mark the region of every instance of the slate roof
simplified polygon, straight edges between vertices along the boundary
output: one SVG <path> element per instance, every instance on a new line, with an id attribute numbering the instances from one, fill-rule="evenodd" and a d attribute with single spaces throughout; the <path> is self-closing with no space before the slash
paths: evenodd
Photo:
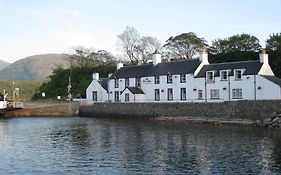
<path id="1" fill-rule="evenodd" d="M 103 88 L 107 91 L 108 91 L 108 85 L 107 81 L 108 83 L 108 78 L 101 78 L 99 82 Z"/>
<path id="2" fill-rule="evenodd" d="M 229 75 L 232 76 L 234 75 L 234 70 L 237 69 L 244 69 L 243 75 L 251 75 L 258 74 L 261 68 L 263 63 L 259 63 L 261 62 L 259 60 L 255 60 L 253 61 L 247 61 L 235 62 L 223 63 L 211 64 L 203 66 L 201 70 L 199 72 L 195 77 L 196 78 L 205 77 L 207 71 L 215 71 L 215 75 L 213 75 L 217 77 L 220 76 L 220 71 L 223 70 L 229 70 Z"/>
<path id="3" fill-rule="evenodd" d="M 281 79 L 275 76 L 264 75 L 260 75 L 263 77 L 276 84 L 280 86 L 281 88 Z"/>
<path id="4" fill-rule="evenodd" d="M 166 62 L 160 63 L 155 66 L 152 64 L 137 65 L 131 66 L 125 66 L 114 72 L 112 75 L 109 79 L 122 78 L 136 78 L 152 76 L 157 76 L 171 74 L 173 75 L 178 74 L 189 74 L 194 72 L 199 65 L 200 63 L 199 59 L 192 59 L 190 60 L 183 60 L 170 62 Z"/>
<path id="5" fill-rule="evenodd" d="M 122 93 L 127 89 L 131 92 L 133 93 L 131 94 L 145 94 L 140 88 L 136 87 L 126 87 Z"/>

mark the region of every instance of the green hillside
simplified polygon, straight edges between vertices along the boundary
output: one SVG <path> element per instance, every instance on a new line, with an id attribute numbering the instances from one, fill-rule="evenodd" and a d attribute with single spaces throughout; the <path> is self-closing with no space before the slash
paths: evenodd
<path id="1" fill-rule="evenodd" d="M 38 81 L 32 80 L 34 81 L 27 81 L 21 80 L 23 81 L 15 81 L 16 87 L 19 88 L 20 94 L 19 100 L 22 101 L 29 101 L 34 94 L 36 93 L 36 89 L 42 85 L 43 81 Z M 8 99 L 12 99 L 12 91 L 13 81 L 9 80 L 5 81 L 6 80 L 1 80 L 0 83 L 0 91 L 3 95 L 4 89 L 5 89 L 8 94 Z"/>

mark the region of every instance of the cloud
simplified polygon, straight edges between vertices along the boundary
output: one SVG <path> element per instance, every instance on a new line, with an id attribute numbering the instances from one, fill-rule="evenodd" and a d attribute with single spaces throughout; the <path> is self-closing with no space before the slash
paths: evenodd
<path id="1" fill-rule="evenodd" d="M 43 12 L 44 11 L 34 10 L 36 11 L 32 11 L 32 15 L 40 17 L 44 17 L 47 16 L 47 13 Z"/>
<path id="2" fill-rule="evenodd" d="M 61 13 L 59 13 L 61 16 L 74 18 L 77 17 L 78 17 L 82 14 L 77 10 L 66 10 L 62 11 Z"/>

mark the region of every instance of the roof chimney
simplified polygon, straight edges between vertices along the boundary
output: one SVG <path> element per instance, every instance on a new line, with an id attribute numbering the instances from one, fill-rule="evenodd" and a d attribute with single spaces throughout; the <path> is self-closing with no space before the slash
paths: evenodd
<path id="1" fill-rule="evenodd" d="M 161 53 L 157 50 L 156 49 L 153 55 L 153 59 L 152 57 L 153 61 L 153 66 L 157 66 L 156 65 L 162 62 L 161 55 Z"/>
<path id="2" fill-rule="evenodd" d="M 93 76 L 93 80 L 97 80 L 98 82 L 99 78 L 99 73 L 93 73 L 92 78 Z"/>
<path id="3" fill-rule="evenodd" d="M 260 61 L 261 63 L 268 64 L 269 63 L 268 58 L 268 54 L 266 53 L 266 49 L 262 49 L 262 53 L 260 55 L 259 53 Z"/>
<path id="4" fill-rule="evenodd" d="M 118 70 L 123 67 L 123 63 L 119 62 L 118 64 L 117 62 L 117 70 Z"/>
<path id="5" fill-rule="evenodd" d="M 199 53 L 199 60 L 204 63 L 207 64 L 209 64 L 208 60 L 208 56 L 207 49 L 205 48 L 203 48 L 201 53 Z"/>

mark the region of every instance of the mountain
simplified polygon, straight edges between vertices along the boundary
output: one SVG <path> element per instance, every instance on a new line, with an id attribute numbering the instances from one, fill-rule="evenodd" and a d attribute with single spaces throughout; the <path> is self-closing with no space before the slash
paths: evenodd
<path id="1" fill-rule="evenodd" d="M 2 60 L 0 60 L 0 71 L 6 67 L 10 65 L 11 64 Z"/>
<path id="2" fill-rule="evenodd" d="M 15 62 L 15 63 L 11 64 L 0 71 L 0 80 L 13 80 L 11 79 L 20 80 L 45 80 L 48 76 L 52 74 L 53 69 L 58 68 L 56 67 L 68 68 L 69 66 L 69 56 L 65 54 L 44 54 L 42 55 L 36 55 L 25 58 Z"/>

